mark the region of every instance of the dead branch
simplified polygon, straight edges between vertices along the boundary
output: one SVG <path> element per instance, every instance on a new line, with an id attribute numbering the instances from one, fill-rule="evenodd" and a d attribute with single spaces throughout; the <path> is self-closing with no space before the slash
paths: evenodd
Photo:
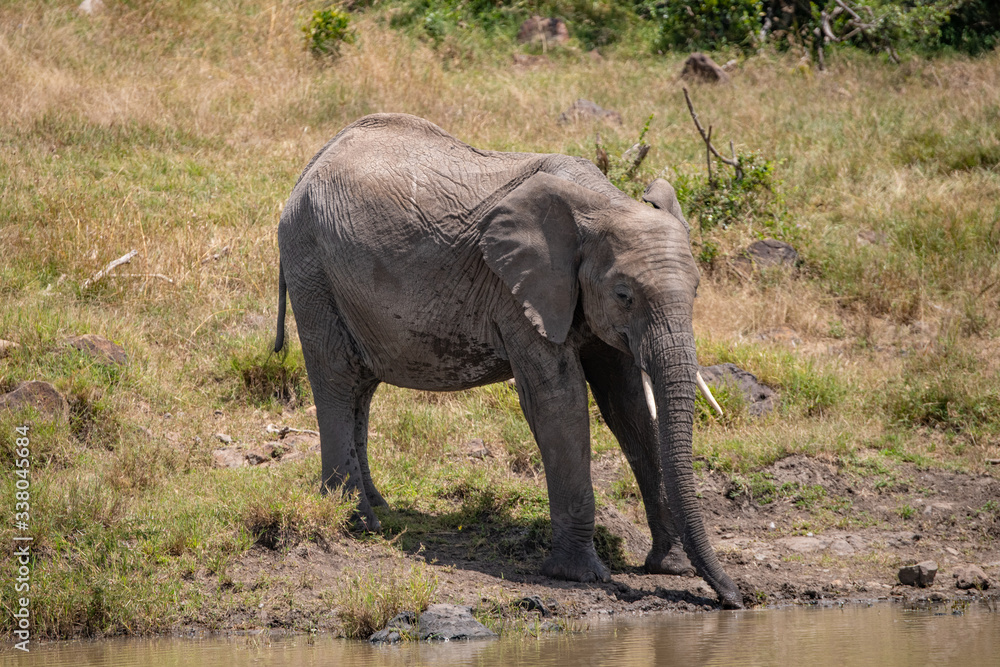
<path id="1" fill-rule="evenodd" d="M 632 159 L 632 163 L 626 172 L 626 178 L 631 179 L 647 155 L 651 146 L 643 142 L 635 144 L 626 151 L 621 157 L 628 159 L 634 152 L 635 157 Z"/>
<path id="2" fill-rule="evenodd" d="M 607 175 L 610 167 L 610 159 L 608 154 L 602 144 L 601 136 L 598 132 L 595 137 L 596 157 L 596 164 L 603 174 Z"/>
<path id="3" fill-rule="evenodd" d="M 683 91 L 690 114 L 694 123 L 706 145 L 706 149 L 719 160 L 735 169 L 737 180 L 742 179 L 743 173 L 738 160 L 724 157 L 711 143 L 711 126 L 707 135 L 704 130 L 693 107 L 687 88 L 684 86 Z M 712 172 L 710 166 L 708 171 Z"/>
<path id="4" fill-rule="evenodd" d="M 94 284 L 106 276 L 118 266 L 129 263 L 138 254 L 138 250 L 131 250 L 126 254 L 111 262 L 89 279 L 85 280 L 81 287 L 84 289 Z"/>
<path id="5" fill-rule="evenodd" d="M 277 426 L 273 424 L 268 424 L 265 429 L 267 433 L 277 434 L 280 438 L 284 438 L 289 433 L 301 433 L 319 436 L 320 435 L 317 431 L 306 429 L 299 429 L 286 426 Z"/>

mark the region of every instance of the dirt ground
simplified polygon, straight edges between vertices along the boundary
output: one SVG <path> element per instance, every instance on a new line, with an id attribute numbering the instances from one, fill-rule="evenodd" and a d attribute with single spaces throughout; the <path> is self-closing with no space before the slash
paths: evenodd
<path id="1" fill-rule="evenodd" d="M 751 500 L 724 473 L 701 473 L 699 484 L 705 522 L 724 567 L 742 589 L 747 606 L 763 606 L 893 600 L 912 603 L 988 599 L 995 605 L 1000 578 L 1000 480 L 994 477 L 920 469 L 908 463 L 862 475 L 839 467 L 835 462 L 794 455 L 761 472 L 779 488 L 809 489 L 810 504 L 795 496 Z M 392 569 L 424 561 L 438 577 L 437 601 L 470 605 L 499 604 L 520 613 L 515 601 L 536 595 L 554 616 L 577 620 L 595 614 L 675 613 L 719 610 L 715 595 L 700 578 L 644 574 L 640 566 L 650 543 L 648 533 L 637 503 L 599 508 L 597 524 L 607 529 L 619 560 L 609 584 L 582 584 L 551 580 L 537 574 L 546 546 L 528 527 L 499 523 L 456 531 L 425 532 L 414 548 L 402 548 L 381 538 L 348 537 L 328 546 L 306 542 L 282 551 L 257 547 L 230 568 L 227 586 L 235 591 L 259 588 L 263 572 L 271 582 L 254 609 L 234 595 L 232 605 L 215 611 L 213 619 L 190 619 L 192 625 L 210 625 L 217 629 L 271 628 L 338 630 L 332 593 L 345 576 L 370 568 Z M 900 585 L 897 576 L 899 566 L 933 559 L 939 568 L 932 586 L 923 589 Z M 992 581 L 988 590 L 959 590 L 953 574 L 957 567 L 969 564 L 981 567 Z M 594 463 L 595 486 L 609 487 L 620 465 L 612 457 Z M 218 577 L 201 575 L 206 588 L 218 586 Z"/>

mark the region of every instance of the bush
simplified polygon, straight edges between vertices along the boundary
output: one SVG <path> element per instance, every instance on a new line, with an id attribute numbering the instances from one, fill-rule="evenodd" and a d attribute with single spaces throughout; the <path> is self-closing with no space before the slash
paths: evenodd
<path id="1" fill-rule="evenodd" d="M 697 50 L 715 50 L 733 46 L 748 51 L 756 49 L 761 25 L 762 8 L 760 0 L 667 0 L 659 4 L 652 13 L 660 22 L 659 48 L 665 49 L 674 47 L 690 51 Z"/>
<path id="2" fill-rule="evenodd" d="M 307 47 L 315 57 L 329 57 L 336 58 L 340 53 L 340 48 L 343 43 L 351 44 L 355 43 L 355 33 L 350 28 L 350 17 L 348 13 L 333 9 L 314 11 L 310 20 L 303 28 Z"/>

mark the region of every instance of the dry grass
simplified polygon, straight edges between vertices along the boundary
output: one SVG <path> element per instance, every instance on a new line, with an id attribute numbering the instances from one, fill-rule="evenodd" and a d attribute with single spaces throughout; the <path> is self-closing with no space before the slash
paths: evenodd
<path id="1" fill-rule="evenodd" d="M 533 69 L 513 66 L 508 45 L 443 53 L 387 25 L 378 13 L 355 16 L 359 39 L 334 63 L 317 62 L 304 48 L 300 27 L 315 2 L 118 3 L 94 18 L 39 0 L 0 6 L 0 243 L 5 255 L 0 267 L 0 337 L 21 343 L 22 351 L 0 360 L 2 389 L 25 379 L 49 379 L 74 399 L 74 425 L 38 427 L 34 475 L 46 513 L 35 538 L 59 556 L 38 565 L 39 576 L 60 591 L 42 611 L 47 634 L 148 631 L 168 626 L 183 588 L 160 591 L 151 581 L 250 548 L 256 525 L 276 526 L 277 544 L 335 536 L 341 510 L 309 499 L 318 485 L 318 461 L 307 458 L 287 480 L 264 470 L 211 471 L 211 453 L 223 431 L 243 450 L 265 441 L 268 422 L 313 429 L 292 317 L 288 361 L 266 356 L 276 313 L 277 216 L 301 168 L 327 139 L 363 113 L 399 110 L 428 118 L 472 145 L 493 149 L 561 152 L 592 157 L 595 129 L 614 151 L 629 146 L 651 112 L 651 153 L 637 177 L 703 178 L 703 152 L 676 82 L 681 55 L 627 57 L 611 48 L 599 63 L 571 50 Z M 1000 457 L 998 338 L 1000 334 L 1000 52 L 976 59 L 908 60 L 898 67 L 858 53 L 835 53 L 822 76 L 784 55 L 764 54 L 741 62 L 730 86 L 691 88 L 698 112 L 720 140 L 775 161 L 780 222 L 757 220 L 692 235 L 696 252 L 706 238 L 721 248 L 719 269 L 704 272 L 695 318 L 702 363 L 734 361 L 780 389 L 783 407 L 765 420 L 746 419 L 734 398 L 735 417 L 721 423 L 707 412 L 697 425 L 695 452 L 707 465 L 744 472 L 793 452 L 849 457 L 868 448 L 929 463 L 984 470 L 984 459 Z M 381 387 L 372 408 L 372 467 L 391 503 L 451 511 L 455 488 L 503 485 L 507 493 L 538 497 L 539 457 L 510 388 L 499 386 L 444 396 Z M 725 268 L 727 258 L 761 235 L 780 235 L 798 246 L 804 262 L 796 271 L 744 278 Z M 91 331 L 121 343 L 131 357 L 128 368 L 111 373 L 64 352 L 62 338 Z M 557 114 L 581 96 L 622 113 L 623 127 L 557 124 Z M 149 604 L 129 617 L 121 590 L 99 583 L 123 577 L 146 581 Z M 132 248 L 139 257 L 90 288 L 83 281 Z M 595 457 L 615 447 L 613 439 L 592 410 Z M 469 461 L 462 444 L 482 437 L 493 457 Z M 792 328 L 801 343 L 759 338 L 781 326 Z M 0 460 L 9 460 L 9 423 L 2 421 Z M 74 559 L 97 563 L 86 577 L 67 565 Z M 285 506 L 270 504 L 276 488 L 285 489 Z M 545 514 L 532 499 L 531 516 Z M 630 498 L 626 472 L 620 488 Z"/>

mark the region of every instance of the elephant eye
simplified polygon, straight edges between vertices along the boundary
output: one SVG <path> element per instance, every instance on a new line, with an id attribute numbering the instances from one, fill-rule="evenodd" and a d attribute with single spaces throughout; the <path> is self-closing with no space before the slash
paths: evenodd
<path id="1" fill-rule="evenodd" d="M 614 293 L 616 298 L 621 305 L 626 308 L 630 308 L 632 306 L 633 300 L 631 292 L 627 286 L 623 285 L 619 285 L 614 288 Z"/>

